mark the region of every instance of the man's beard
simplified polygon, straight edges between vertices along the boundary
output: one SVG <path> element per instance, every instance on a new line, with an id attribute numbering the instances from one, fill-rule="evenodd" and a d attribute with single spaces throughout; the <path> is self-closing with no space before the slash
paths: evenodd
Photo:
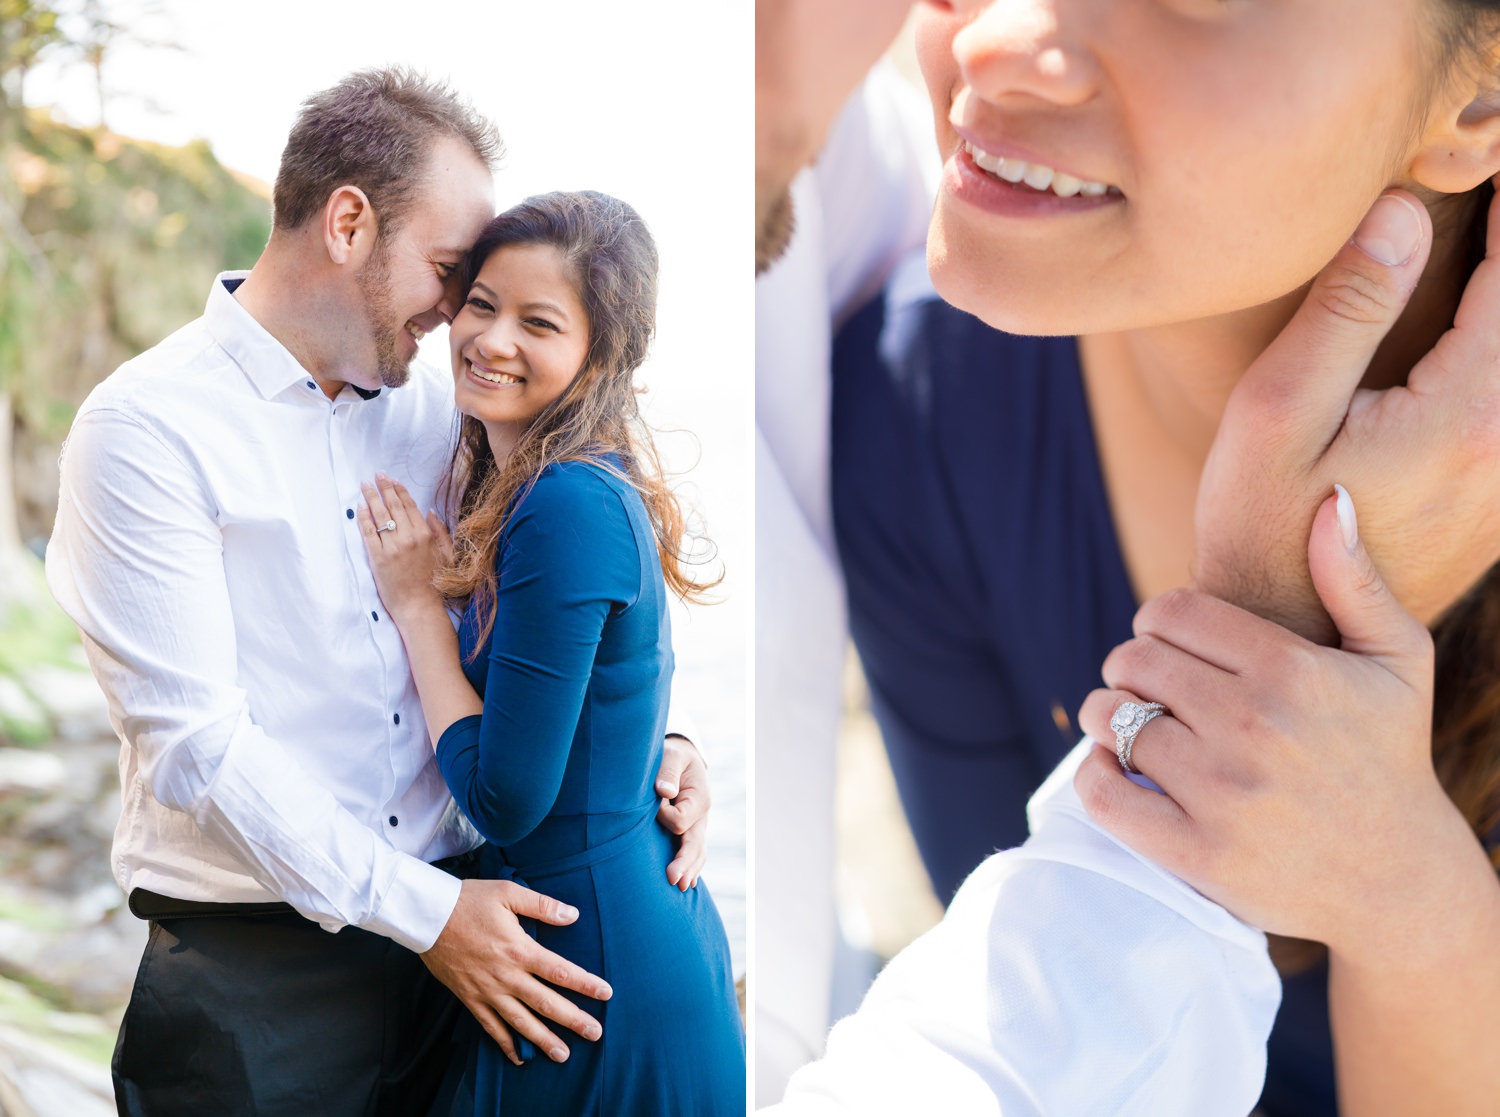
<path id="1" fill-rule="evenodd" d="M 410 377 L 410 362 L 400 356 L 398 349 L 399 334 L 389 326 L 392 312 L 389 259 L 384 241 L 377 243 L 376 249 L 358 276 L 358 282 L 363 295 L 364 311 L 375 347 L 376 368 L 383 386 L 393 388 L 403 386 Z"/>
<path id="2" fill-rule="evenodd" d="M 784 188 L 773 196 L 762 212 L 757 213 L 755 274 L 758 276 L 783 254 L 791 238 L 794 227 L 793 205 L 789 188 Z"/>

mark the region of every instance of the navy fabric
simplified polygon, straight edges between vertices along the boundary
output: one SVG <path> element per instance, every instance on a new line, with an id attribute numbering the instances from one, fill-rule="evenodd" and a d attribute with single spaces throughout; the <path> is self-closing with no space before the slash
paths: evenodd
<path id="1" fill-rule="evenodd" d="M 851 318 L 836 338 L 833 357 L 832 479 L 835 531 L 848 589 L 849 619 L 908 820 L 934 887 L 945 902 L 984 856 L 1025 840 L 1025 801 L 1081 736 L 1075 717 L 1109 651 L 1129 637 L 1136 603 L 1113 526 L 1074 339 L 1006 335 L 933 297 L 898 303 L 877 299 Z M 1324 970 L 1290 986 L 1272 1037 L 1265 1110 L 1269 1117 L 1333 1117 L 1335 1110 Z"/>
<path id="2" fill-rule="evenodd" d="M 443 1100 L 444 1112 L 504 1115 L 665 1114 L 743 1114 L 746 1056 L 726 934 L 705 883 L 683 893 L 665 879 L 674 841 L 656 822 L 655 779 L 662 753 L 672 661 L 666 591 L 649 517 L 634 487 L 599 466 L 573 462 L 548 467 L 521 500 L 501 539 L 494 631 L 481 641 L 474 608 L 465 615 L 459 637 L 467 674 L 484 700 L 484 713 L 450 725 L 437 744 L 437 759 L 456 801 L 488 841 L 486 875 L 511 877 L 580 910 L 579 919 L 565 927 L 535 924 L 538 942 L 610 982 L 614 996 L 603 1003 L 564 993 L 601 1022 L 604 1037 L 594 1045 L 573 1036 L 563 1065 L 539 1056 L 516 1068 L 477 1027 L 464 1021 L 472 1046 Z"/>

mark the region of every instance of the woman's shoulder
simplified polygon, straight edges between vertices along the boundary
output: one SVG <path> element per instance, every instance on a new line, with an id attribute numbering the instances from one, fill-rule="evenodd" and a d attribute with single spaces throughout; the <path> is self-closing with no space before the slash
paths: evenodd
<path id="1" fill-rule="evenodd" d="M 595 533 L 612 525 L 628 528 L 632 506 L 641 502 L 618 459 L 611 455 L 596 461 L 572 460 L 549 463 L 523 491 L 513 521 L 516 529 L 531 523 L 544 522 L 571 526 L 574 530 Z"/>

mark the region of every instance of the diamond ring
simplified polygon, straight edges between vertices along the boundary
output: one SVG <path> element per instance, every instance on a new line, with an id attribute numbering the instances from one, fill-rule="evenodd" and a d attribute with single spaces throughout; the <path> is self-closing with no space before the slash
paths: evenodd
<path id="1" fill-rule="evenodd" d="M 377 534 L 383 532 L 396 530 L 397 526 L 396 522 L 392 519 L 388 519 L 384 524 L 380 525 L 376 528 Z"/>
<path id="2" fill-rule="evenodd" d="M 1111 718 L 1109 725 L 1116 732 L 1116 752 L 1121 767 L 1128 773 L 1138 773 L 1138 769 L 1132 766 L 1131 753 L 1135 739 L 1146 724 L 1167 711 L 1165 706 L 1155 702 L 1139 703 L 1124 701 L 1117 709 Z"/>

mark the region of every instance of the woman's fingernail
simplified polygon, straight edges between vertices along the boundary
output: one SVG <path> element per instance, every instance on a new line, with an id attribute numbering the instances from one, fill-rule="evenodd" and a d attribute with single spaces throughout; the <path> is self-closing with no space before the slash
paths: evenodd
<path id="1" fill-rule="evenodd" d="M 565 904 L 559 904 L 559 916 L 564 919 L 569 920 L 577 919 L 578 913 L 577 909 Z"/>
<path id="2" fill-rule="evenodd" d="M 1335 484 L 1336 498 L 1336 512 L 1342 539 L 1347 550 L 1352 553 L 1356 550 L 1358 542 L 1357 520 L 1354 505 L 1347 491 L 1339 484 Z"/>
<path id="3" fill-rule="evenodd" d="M 557 1062 L 562 1062 L 566 1060 L 568 1055 L 566 1048 L 558 1046 L 551 1049 L 549 1053 L 551 1058 Z"/>
<path id="4" fill-rule="evenodd" d="M 1352 238 L 1356 246 L 1378 262 L 1388 266 L 1398 266 L 1409 261 L 1417 249 L 1422 233 L 1421 220 L 1413 204 L 1400 196 L 1387 194 L 1379 198 L 1360 224 Z"/>

